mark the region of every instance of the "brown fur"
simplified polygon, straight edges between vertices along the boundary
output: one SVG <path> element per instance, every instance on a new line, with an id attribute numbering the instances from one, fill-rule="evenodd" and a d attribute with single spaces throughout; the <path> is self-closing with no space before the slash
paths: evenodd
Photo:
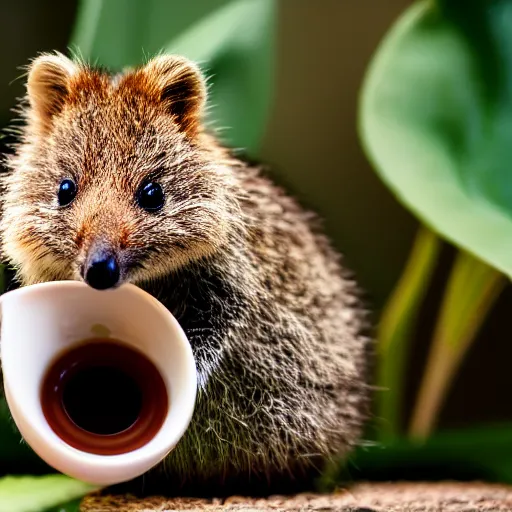
<path id="1" fill-rule="evenodd" d="M 196 359 L 200 387 L 194 419 L 184 438 L 168 458 L 165 469 L 172 482 L 220 482 L 233 477 L 245 480 L 300 472 L 334 456 L 344 455 L 357 443 L 367 411 L 368 392 L 365 380 L 367 339 L 362 333 L 365 318 L 356 296 L 356 287 L 341 269 L 339 259 L 311 216 L 256 169 L 232 157 L 200 124 L 206 89 L 196 66 L 182 58 L 161 56 L 140 68 L 114 77 L 58 55 L 45 55 L 32 62 L 28 80 L 28 102 L 21 142 L 8 162 L 1 228 L 3 254 L 16 268 L 22 284 L 62 279 L 78 279 L 88 251 L 100 240 L 118 254 L 122 280 L 134 282 L 160 299 L 177 316 L 190 340 Z M 138 186 L 149 177 L 163 185 L 167 201 L 160 213 L 148 213 L 139 208 L 134 199 Z M 79 184 L 76 200 L 66 208 L 57 206 L 57 191 L 61 179 L 71 177 Z"/>

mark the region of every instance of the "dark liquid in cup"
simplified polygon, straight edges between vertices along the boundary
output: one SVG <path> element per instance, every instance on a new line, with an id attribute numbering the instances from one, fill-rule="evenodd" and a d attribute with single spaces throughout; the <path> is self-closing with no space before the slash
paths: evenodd
<path id="1" fill-rule="evenodd" d="M 83 343 L 59 355 L 51 365 L 43 380 L 41 391 L 42 410 L 49 425 L 64 442 L 84 452 L 103 455 L 116 455 L 126 453 L 144 446 L 158 433 L 168 412 L 168 396 L 166 386 L 158 369 L 144 354 L 124 344 L 108 339 L 93 339 Z"/>

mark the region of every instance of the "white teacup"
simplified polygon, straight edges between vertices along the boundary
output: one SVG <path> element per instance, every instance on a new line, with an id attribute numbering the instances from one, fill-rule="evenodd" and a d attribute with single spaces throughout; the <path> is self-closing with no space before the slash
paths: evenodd
<path id="1" fill-rule="evenodd" d="M 126 284 L 114 290 L 98 291 L 74 280 L 33 285 L 6 293 L 0 298 L 1 336 L 0 350 L 6 398 L 14 420 L 25 440 L 42 459 L 60 472 L 92 484 L 109 485 L 126 481 L 141 475 L 161 461 L 176 445 L 187 429 L 194 410 L 197 382 L 195 363 L 190 345 L 181 327 L 169 311 L 155 298 L 133 285 Z M 155 366 L 164 385 L 167 410 L 161 413 L 161 423 L 139 447 L 113 454 L 100 454 L 93 449 L 82 448 L 60 435 L 48 420 L 47 408 L 42 407 L 42 387 L 49 369 L 60 356 L 78 346 L 91 347 L 95 338 L 108 338 L 140 351 Z M 64 402 L 60 399 L 53 402 L 61 417 L 74 424 L 78 433 L 91 434 L 82 425 L 76 424 Z M 122 434 L 114 432 L 103 433 L 92 432 L 93 436 L 102 436 L 101 442 L 108 447 Z M 70 368 L 59 373 L 64 378 Z M 96 380 L 90 385 L 98 387 L 100 381 Z M 81 401 L 73 405 L 80 410 Z M 142 405 L 148 396 L 142 395 Z"/>

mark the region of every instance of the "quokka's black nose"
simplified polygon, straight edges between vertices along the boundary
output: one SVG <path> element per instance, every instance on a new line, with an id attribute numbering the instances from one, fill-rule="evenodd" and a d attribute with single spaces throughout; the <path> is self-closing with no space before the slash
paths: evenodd
<path id="1" fill-rule="evenodd" d="M 98 255 L 89 262 L 85 272 L 85 280 L 87 284 L 96 289 L 103 290 L 114 287 L 119 283 L 120 275 L 119 265 L 114 255 Z"/>

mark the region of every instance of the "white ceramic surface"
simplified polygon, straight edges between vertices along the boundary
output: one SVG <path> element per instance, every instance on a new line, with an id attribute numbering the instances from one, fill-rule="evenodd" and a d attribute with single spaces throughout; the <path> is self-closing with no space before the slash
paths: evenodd
<path id="1" fill-rule="evenodd" d="M 194 409 L 197 385 L 196 369 L 191 347 L 181 327 L 168 310 L 155 298 L 133 285 L 126 284 L 114 290 L 98 291 L 80 282 L 64 281 L 33 285 L 9 292 L 0 298 L 1 325 L 0 338 L 0 350 L 6 396 L 13 418 L 25 440 L 40 457 L 60 472 L 92 484 L 107 485 L 123 482 L 141 475 L 162 460 L 174 447 L 187 429 Z M 122 455 L 104 456 L 82 452 L 66 444 L 50 428 L 43 414 L 40 401 L 40 386 L 47 367 L 61 351 L 85 339 L 103 336 L 106 331 L 113 338 L 134 346 L 145 353 L 159 369 L 166 383 L 169 397 L 169 413 L 157 435 L 142 448 Z"/>

